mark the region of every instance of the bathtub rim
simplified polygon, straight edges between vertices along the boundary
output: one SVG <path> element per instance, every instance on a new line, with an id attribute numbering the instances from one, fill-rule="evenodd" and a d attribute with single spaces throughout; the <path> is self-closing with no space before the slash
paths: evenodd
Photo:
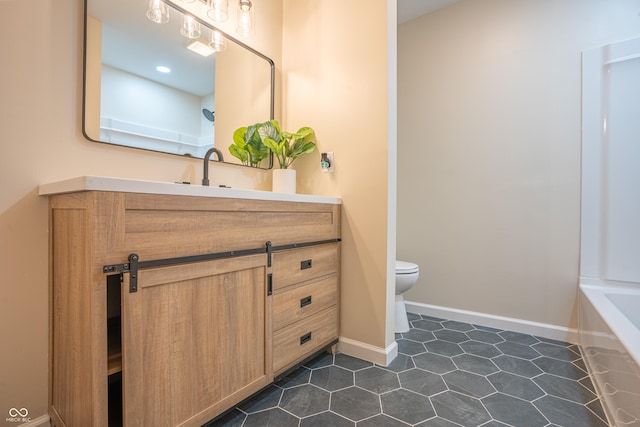
<path id="1" fill-rule="evenodd" d="M 640 331 L 618 308 L 607 296 L 607 294 L 619 294 L 636 296 L 640 299 L 640 288 L 621 282 L 603 281 L 599 279 L 587 278 L 581 277 L 579 286 L 581 294 L 585 296 L 596 309 L 600 317 L 606 324 L 629 354 L 634 360 L 636 364 L 640 366 Z"/>

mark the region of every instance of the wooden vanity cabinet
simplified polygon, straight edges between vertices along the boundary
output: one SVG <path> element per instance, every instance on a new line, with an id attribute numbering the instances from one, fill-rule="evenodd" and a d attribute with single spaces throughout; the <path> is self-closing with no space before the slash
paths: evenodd
<path id="1" fill-rule="evenodd" d="M 115 426 L 200 426 L 271 383 L 275 375 L 338 339 L 338 302 L 340 204 L 276 201 L 98 191 L 80 191 L 50 196 L 50 384 L 49 393 L 51 424 L 56 427 Z M 300 351 L 300 335 L 312 334 Z M 300 262 L 310 260 L 312 265 L 300 271 Z"/>

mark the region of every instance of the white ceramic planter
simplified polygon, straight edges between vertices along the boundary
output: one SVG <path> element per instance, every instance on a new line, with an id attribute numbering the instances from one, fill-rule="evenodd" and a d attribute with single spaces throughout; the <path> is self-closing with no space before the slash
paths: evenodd
<path id="1" fill-rule="evenodd" d="M 293 169 L 272 169 L 272 192 L 296 194 L 296 171 Z"/>

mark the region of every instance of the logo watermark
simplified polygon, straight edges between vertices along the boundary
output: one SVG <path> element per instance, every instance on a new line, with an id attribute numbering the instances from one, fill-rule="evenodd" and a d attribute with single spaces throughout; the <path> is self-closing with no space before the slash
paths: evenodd
<path id="1" fill-rule="evenodd" d="M 24 407 L 21 408 L 11 407 L 8 412 L 9 417 L 7 417 L 5 421 L 14 423 L 19 422 L 28 422 L 32 418 L 28 417 L 29 413 L 28 409 Z"/>

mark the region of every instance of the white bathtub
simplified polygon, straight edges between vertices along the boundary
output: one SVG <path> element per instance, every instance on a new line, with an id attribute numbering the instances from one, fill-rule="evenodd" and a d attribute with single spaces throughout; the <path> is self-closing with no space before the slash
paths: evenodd
<path id="1" fill-rule="evenodd" d="M 636 287 L 613 286 L 596 279 L 581 278 L 580 290 L 579 327 L 580 343 L 582 347 L 584 359 L 608 418 L 611 426 L 640 426 L 640 288 Z"/>

